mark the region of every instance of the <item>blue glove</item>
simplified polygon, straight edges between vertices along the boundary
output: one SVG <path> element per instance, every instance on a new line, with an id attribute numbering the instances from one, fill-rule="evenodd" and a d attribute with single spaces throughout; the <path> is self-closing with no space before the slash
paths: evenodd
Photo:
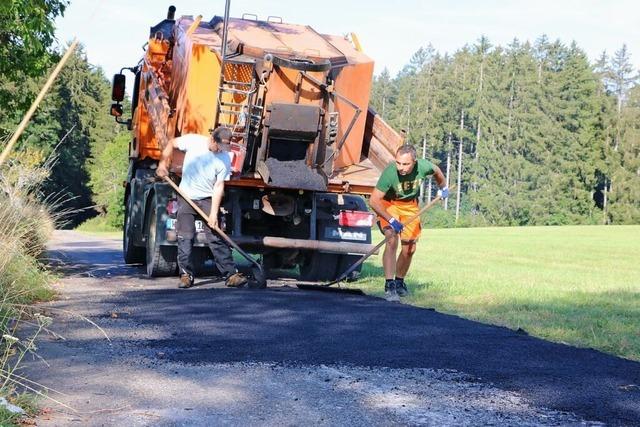
<path id="1" fill-rule="evenodd" d="M 403 224 L 396 219 L 392 217 L 388 222 L 395 232 L 396 234 L 400 234 L 402 231 L 404 227 Z"/>
<path id="2" fill-rule="evenodd" d="M 438 191 L 438 196 L 442 198 L 443 199 L 445 199 L 449 197 L 449 190 L 447 186 L 446 186 L 439 190 Z"/>

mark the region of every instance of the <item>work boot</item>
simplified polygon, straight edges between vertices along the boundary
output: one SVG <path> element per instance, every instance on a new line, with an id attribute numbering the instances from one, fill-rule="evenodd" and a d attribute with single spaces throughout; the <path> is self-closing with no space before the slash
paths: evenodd
<path id="1" fill-rule="evenodd" d="M 192 275 L 188 274 L 182 274 L 180 277 L 179 288 L 183 288 L 184 289 L 192 287 L 194 283 L 194 278 Z"/>
<path id="2" fill-rule="evenodd" d="M 400 299 L 397 292 L 397 288 L 395 280 L 385 281 L 385 299 L 388 301 L 392 302 L 396 302 L 400 301 Z"/>
<path id="3" fill-rule="evenodd" d="M 396 291 L 399 297 L 405 297 L 409 295 L 409 292 L 406 283 L 402 280 L 397 280 L 395 281 L 396 285 Z"/>
<path id="4" fill-rule="evenodd" d="M 225 284 L 228 287 L 242 287 L 248 283 L 248 278 L 241 273 L 237 272 L 227 277 Z"/>

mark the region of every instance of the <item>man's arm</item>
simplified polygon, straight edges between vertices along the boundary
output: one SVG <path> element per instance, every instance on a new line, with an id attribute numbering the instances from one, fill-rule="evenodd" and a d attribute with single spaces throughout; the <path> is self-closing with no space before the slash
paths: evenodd
<path id="1" fill-rule="evenodd" d="M 177 148 L 178 143 L 177 138 L 172 138 L 167 144 L 162 151 L 160 160 L 158 166 L 156 170 L 156 175 L 161 178 L 168 176 L 168 168 L 171 162 L 173 150 Z"/>
<path id="2" fill-rule="evenodd" d="M 211 209 L 208 220 L 208 225 L 213 229 L 218 229 L 218 214 L 223 196 L 224 192 L 224 180 L 217 180 L 214 186 L 212 197 Z"/>
<path id="3" fill-rule="evenodd" d="M 448 198 L 449 194 L 449 190 L 447 185 L 446 178 L 439 167 L 433 164 L 433 172 L 432 176 L 435 177 L 439 190 L 438 189 L 437 195 L 442 199 Z"/>
<path id="4" fill-rule="evenodd" d="M 438 166 L 434 165 L 434 171 L 433 175 L 435 178 L 439 188 L 441 189 L 445 187 L 446 187 L 446 177 Z"/>

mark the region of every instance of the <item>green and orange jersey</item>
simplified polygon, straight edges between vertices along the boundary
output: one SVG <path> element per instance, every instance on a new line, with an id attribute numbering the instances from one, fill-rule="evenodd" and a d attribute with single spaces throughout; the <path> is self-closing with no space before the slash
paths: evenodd
<path id="1" fill-rule="evenodd" d="M 385 193 L 384 199 L 390 201 L 412 201 L 417 199 L 420 191 L 420 182 L 435 173 L 435 166 L 429 161 L 425 159 L 418 159 L 412 171 L 406 175 L 399 174 L 395 163 L 389 164 L 382 173 L 375 188 Z"/>

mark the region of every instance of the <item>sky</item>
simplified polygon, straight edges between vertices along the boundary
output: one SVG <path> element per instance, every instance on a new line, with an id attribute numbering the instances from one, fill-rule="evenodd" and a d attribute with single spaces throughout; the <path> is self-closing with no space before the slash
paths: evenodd
<path id="1" fill-rule="evenodd" d="M 331 34 L 345 34 L 355 32 L 364 50 L 375 62 L 375 74 L 380 73 L 385 67 L 394 75 L 407 63 L 414 52 L 430 44 L 441 53 L 452 53 L 466 44 L 472 44 L 485 34 L 493 45 L 507 45 L 514 39 L 534 41 L 544 33 L 551 40 L 559 39 L 567 45 L 575 40 L 593 62 L 605 50 L 610 55 L 626 44 L 636 71 L 640 69 L 640 2 L 633 0 L 526 0 L 460 0 L 456 1 L 410 0 L 323 0 L 315 2 L 296 0 L 231 0 L 231 16 L 238 17 L 245 13 L 256 14 L 259 19 L 266 20 L 268 16 L 280 16 L 284 22 L 309 25 L 319 32 Z M 109 77 L 123 67 L 136 65 L 143 53 L 142 48 L 148 37 L 149 27 L 156 24 L 166 17 L 167 8 L 172 4 L 177 7 L 176 16 L 202 14 L 205 21 L 224 13 L 225 0 L 177 0 L 173 1 L 131 0 L 72 0 L 64 16 L 56 21 L 56 37 L 62 46 L 77 36 L 84 46 L 89 62 L 102 67 Z"/>

